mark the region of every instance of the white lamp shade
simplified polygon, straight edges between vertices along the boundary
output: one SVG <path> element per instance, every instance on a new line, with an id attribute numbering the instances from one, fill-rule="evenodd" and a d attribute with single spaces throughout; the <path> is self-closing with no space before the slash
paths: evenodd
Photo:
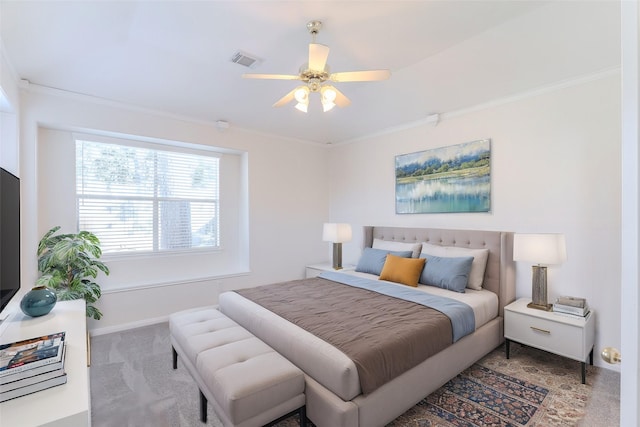
<path id="1" fill-rule="evenodd" d="M 327 241 L 335 243 L 341 243 L 350 241 L 352 237 L 352 232 L 350 224 L 340 223 L 324 223 L 323 228 L 323 241 Z"/>
<path id="2" fill-rule="evenodd" d="M 514 252 L 513 257 L 515 261 L 525 261 L 542 265 L 549 265 L 560 264 L 567 259 L 565 238 L 564 234 L 548 234 L 514 234 Z"/>

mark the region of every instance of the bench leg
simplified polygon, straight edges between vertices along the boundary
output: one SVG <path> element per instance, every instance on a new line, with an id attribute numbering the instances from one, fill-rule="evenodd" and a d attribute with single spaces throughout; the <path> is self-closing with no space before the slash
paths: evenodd
<path id="1" fill-rule="evenodd" d="M 177 369 L 177 362 L 178 356 L 177 352 L 173 346 L 172 347 L 172 351 L 173 365 L 172 365 L 174 370 Z"/>
<path id="2" fill-rule="evenodd" d="M 300 427 L 307 427 L 306 407 L 307 406 L 302 406 L 299 410 L 299 421 Z"/>
<path id="3" fill-rule="evenodd" d="M 204 423 L 208 422 L 207 421 L 207 400 L 202 391 L 199 391 L 200 395 L 200 420 Z"/>

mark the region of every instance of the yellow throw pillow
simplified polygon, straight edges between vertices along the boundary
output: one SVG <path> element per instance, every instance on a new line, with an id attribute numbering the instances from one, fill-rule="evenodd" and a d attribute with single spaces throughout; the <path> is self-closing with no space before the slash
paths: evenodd
<path id="1" fill-rule="evenodd" d="M 384 265 L 380 275 L 379 280 L 385 280 L 403 284 L 408 286 L 417 287 L 420 276 L 425 264 L 426 259 L 422 258 L 406 258 L 400 257 L 390 254 L 388 254 Z"/>

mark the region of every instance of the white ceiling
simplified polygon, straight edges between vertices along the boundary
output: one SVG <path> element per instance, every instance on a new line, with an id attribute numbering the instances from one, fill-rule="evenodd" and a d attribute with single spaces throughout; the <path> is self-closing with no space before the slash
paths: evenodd
<path id="1" fill-rule="evenodd" d="M 515 1 L 511 0 L 427 1 L 14 1 L 0 0 L 0 36 L 8 59 L 19 77 L 34 84 L 116 101 L 205 121 L 226 120 L 233 126 L 322 143 L 337 143 L 423 120 L 430 114 L 456 111 L 572 79 L 620 67 L 620 9 L 618 1 Z M 309 20 L 321 20 L 324 25 L 316 41 L 331 47 L 328 63 L 334 72 L 386 68 L 392 71 L 389 81 L 337 83 L 337 87 L 352 100 L 351 106 L 322 113 L 319 100 L 312 97 L 307 115 L 294 109 L 292 103 L 279 109 L 271 105 L 298 84 L 294 81 L 241 79 L 244 72 L 295 74 L 306 59 L 310 37 L 305 26 Z M 250 70 L 229 60 L 238 49 L 263 59 L 261 66 Z"/>

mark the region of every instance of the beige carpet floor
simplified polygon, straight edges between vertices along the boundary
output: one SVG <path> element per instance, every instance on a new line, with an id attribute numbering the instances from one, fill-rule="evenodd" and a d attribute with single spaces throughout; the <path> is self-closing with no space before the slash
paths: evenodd
<path id="1" fill-rule="evenodd" d="M 460 376 L 412 408 L 389 425 L 394 427 L 403 426 L 429 427 L 492 426 L 615 426 L 619 424 L 619 374 L 610 370 L 588 366 L 586 385 L 580 383 L 580 363 L 541 351 L 512 343 L 511 359 L 505 360 L 503 347 L 496 349 Z M 92 426 L 97 427 L 197 427 L 206 425 L 199 421 L 199 398 L 197 386 L 180 363 L 177 370 L 172 369 L 168 325 L 164 323 L 91 338 L 92 360 L 90 372 L 92 407 Z M 207 426 L 222 426 L 209 405 Z M 510 403 L 493 393 L 506 389 L 516 399 Z M 490 395 L 491 399 L 479 399 L 466 392 L 471 388 L 478 388 L 480 397 Z M 296 420 L 291 419 L 280 423 L 282 427 L 297 426 Z M 524 392 L 513 389 L 513 383 L 522 384 Z M 527 403 L 524 414 L 521 400 Z"/>

